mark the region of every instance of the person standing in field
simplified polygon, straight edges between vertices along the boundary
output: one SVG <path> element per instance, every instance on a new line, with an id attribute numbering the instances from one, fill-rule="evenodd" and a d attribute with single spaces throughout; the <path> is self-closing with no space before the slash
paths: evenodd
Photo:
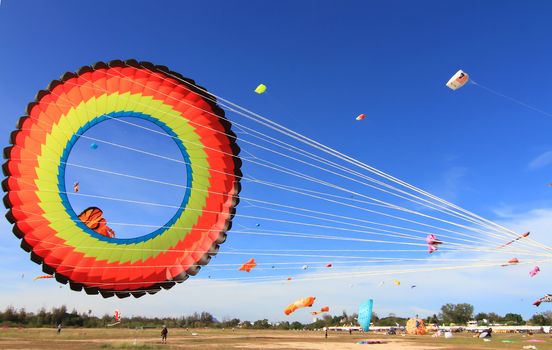
<path id="1" fill-rule="evenodd" d="M 166 326 L 164 325 L 162 330 L 161 333 L 162 343 L 166 343 L 167 341 L 168 330 Z"/>
<path id="2" fill-rule="evenodd" d="M 60 334 L 62 328 L 62 324 L 60 322 L 57 327 L 57 334 Z"/>

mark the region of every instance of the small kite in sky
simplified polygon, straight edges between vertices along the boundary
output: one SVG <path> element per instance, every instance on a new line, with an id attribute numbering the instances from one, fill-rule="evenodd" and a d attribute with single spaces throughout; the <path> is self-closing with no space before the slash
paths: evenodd
<path id="1" fill-rule="evenodd" d="M 452 76 L 446 84 L 446 86 L 453 90 L 456 90 L 464 86 L 469 80 L 469 75 L 461 70 L 459 70 Z"/>
<path id="2" fill-rule="evenodd" d="M 428 245 L 428 251 L 430 254 L 438 250 L 438 245 L 442 244 L 442 241 L 438 240 L 435 234 L 428 234 L 426 237 L 426 242 Z"/>
<path id="3" fill-rule="evenodd" d="M 254 259 L 255 258 L 251 258 L 239 268 L 239 271 L 243 271 L 250 272 L 252 268 L 256 267 L 257 265 Z"/>
<path id="4" fill-rule="evenodd" d="M 327 268 L 332 268 L 333 265 L 330 263 L 325 266 Z"/>
<path id="5" fill-rule="evenodd" d="M 519 261 L 517 258 L 513 258 L 509 260 L 508 260 L 507 264 L 502 264 L 501 266 L 503 267 L 516 264 L 520 262 Z"/>
<path id="6" fill-rule="evenodd" d="M 540 270 L 539 266 L 535 266 L 529 273 L 530 276 L 533 277 L 537 275 L 540 271 Z"/>
<path id="7" fill-rule="evenodd" d="M 54 277 L 53 275 L 40 275 L 42 276 L 38 276 L 33 279 L 33 281 L 39 280 L 42 279 L 50 279 Z"/>
<path id="8" fill-rule="evenodd" d="M 103 211 L 96 207 L 89 207 L 84 210 L 78 215 L 79 219 L 88 227 L 97 233 L 106 237 L 111 238 L 115 238 L 115 232 L 111 228 L 107 226 L 107 222 L 105 218 L 103 218 Z"/>
<path id="9" fill-rule="evenodd" d="M 267 86 L 263 84 L 259 84 L 255 89 L 254 91 L 258 94 L 262 94 L 267 90 Z"/>
<path id="10" fill-rule="evenodd" d="M 395 285 L 400 286 L 401 282 L 399 280 L 395 279 L 393 281 Z"/>
<path id="11" fill-rule="evenodd" d="M 75 193 L 78 193 L 79 191 L 79 182 L 75 182 L 73 185 L 73 189 Z"/>
<path id="12" fill-rule="evenodd" d="M 99 146 L 95 143 L 92 143 L 91 142 L 90 147 L 92 150 L 96 150 L 98 147 Z"/>
<path id="13" fill-rule="evenodd" d="M 545 296 L 535 301 L 533 304 L 534 305 L 538 307 L 542 302 L 552 302 L 552 294 L 546 294 Z"/>
<path id="14" fill-rule="evenodd" d="M 323 307 L 318 311 L 311 312 L 311 315 L 317 315 L 322 313 L 329 312 L 330 309 L 329 306 L 325 306 Z"/>
<path id="15" fill-rule="evenodd" d="M 119 310 L 120 309 L 115 309 L 114 312 L 114 317 L 115 321 L 119 322 L 121 318 L 121 314 Z"/>
<path id="16" fill-rule="evenodd" d="M 364 120 L 366 116 L 365 114 L 361 114 L 359 115 L 355 118 L 358 122 L 359 121 Z"/>
<path id="17" fill-rule="evenodd" d="M 530 232 L 525 232 L 527 233 L 524 233 L 512 240 L 506 243 L 499 247 L 497 248 L 500 249 L 513 243 L 523 238 L 525 238 L 529 236 L 530 234 Z"/>

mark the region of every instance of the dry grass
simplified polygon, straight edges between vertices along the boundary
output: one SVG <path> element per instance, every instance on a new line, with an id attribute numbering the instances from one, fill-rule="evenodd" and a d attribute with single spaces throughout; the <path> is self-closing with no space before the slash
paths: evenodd
<path id="1" fill-rule="evenodd" d="M 341 349 L 416 350 L 435 349 L 458 350 L 493 349 L 521 349 L 525 345 L 535 345 L 538 350 L 552 349 L 552 337 L 548 335 L 523 336 L 518 334 L 508 335 L 494 335 L 491 342 L 485 342 L 468 334 L 460 334 L 451 339 L 435 338 L 428 336 L 392 336 L 372 334 L 367 334 L 330 333 L 326 340 L 322 332 L 261 330 L 235 330 L 195 329 L 187 331 L 183 329 L 169 329 L 169 344 L 160 344 L 160 329 L 137 330 L 123 328 L 111 329 L 64 329 L 58 336 L 55 329 L 0 329 L 0 349 L 53 349 L 57 350 L 76 349 L 197 349 L 261 349 L 265 350 L 282 349 L 327 350 Z M 380 340 L 387 343 L 381 344 L 360 345 L 355 343 L 363 340 Z M 544 340 L 544 343 L 536 343 L 526 342 L 530 339 Z M 513 341 L 505 344 L 503 340 Z M 196 337 L 191 335 L 197 333 Z"/>

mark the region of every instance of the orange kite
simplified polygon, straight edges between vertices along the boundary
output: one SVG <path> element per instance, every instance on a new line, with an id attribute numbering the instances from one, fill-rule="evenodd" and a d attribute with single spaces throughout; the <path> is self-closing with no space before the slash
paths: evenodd
<path id="1" fill-rule="evenodd" d="M 508 264 L 502 264 L 501 266 L 503 267 L 519 263 L 519 260 L 517 258 L 513 258 L 511 259 L 506 263 Z"/>
<path id="2" fill-rule="evenodd" d="M 243 271 L 250 272 L 252 268 L 256 267 L 257 265 L 254 259 L 255 258 L 252 258 L 245 263 L 239 268 L 239 271 Z"/>
<path id="3" fill-rule="evenodd" d="M 308 297 L 300 299 L 289 305 L 288 305 L 284 311 L 285 315 L 289 315 L 295 311 L 300 308 L 307 307 L 312 307 L 313 304 L 316 298 L 311 296 Z"/>
<path id="4" fill-rule="evenodd" d="M 311 312 L 312 315 L 317 315 L 322 313 L 329 312 L 330 309 L 329 306 L 325 306 L 321 308 L 320 311 Z"/>
<path id="5" fill-rule="evenodd" d="M 40 275 L 42 276 L 38 276 L 33 279 L 33 281 L 35 281 L 41 279 L 50 279 L 55 277 L 52 275 Z"/>
<path id="6" fill-rule="evenodd" d="M 96 207 L 89 207 L 82 212 L 78 217 L 85 225 L 94 231 L 100 234 L 109 238 L 115 238 L 115 233 L 112 229 L 107 226 L 107 222 L 103 216 L 103 211 Z"/>

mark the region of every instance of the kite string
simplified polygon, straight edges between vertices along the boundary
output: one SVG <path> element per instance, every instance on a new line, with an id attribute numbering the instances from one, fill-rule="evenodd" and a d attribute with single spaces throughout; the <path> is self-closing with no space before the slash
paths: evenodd
<path id="1" fill-rule="evenodd" d="M 223 99 L 222 98 L 208 92 L 204 89 L 181 78 L 176 76 L 176 77 L 171 73 L 169 71 L 168 75 L 169 75 L 184 83 L 188 85 L 192 85 L 196 88 L 204 92 L 206 96 L 203 96 L 214 103 L 217 103 L 217 100 L 213 98 L 210 98 L 211 95 L 216 97 L 220 100 L 227 101 Z M 163 76 L 160 76 L 157 74 L 163 81 L 167 81 L 176 86 L 177 84 L 174 83 L 170 80 Z M 246 117 L 248 117 L 248 116 L 238 111 L 233 109 L 230 107 L 226 106 L 226 108 Z M 152 72 L 148 67 L 141 66 L 147 70 L 148 70 L 154 74 L 156 74 L 156 72 Z M 170 98 L 175 98 L 161 92 L 164 95 Z M 244 110 L 246 110 L 245 109 L 241 107 L 234 104 L 231 104 Z M 284 143 L 287 146 L 294 147 L 294 146 Z M 323 161 L 323 162 L 327 161 L 325 159 L 320 157 Z M 256 116 L 260 115 L 254 114 L 255 113 L 248 111 Z M 189 105 L 194 108 L 198 108 L 197 106 L 193 106 Z M 257 122 L 259 121 L 254 118 L 252 119 Z M 220 116 L 216 115 L 215 114 L 216 117 L 221 118 Z M 261 135 L 266 136 L 264 137 L 268 136 L 261 133 Z M 106 74 L 110 75 L 108 71 Z M 146 88 L 145 84 L 142 86 Z M 305 151 L 303 150 L 299 150 L 303 152 Z M 399 190 L 393 187 L 395 190 Z M 111 74 L 111 75 L 115 77 L 116 76 Z M 138 83 L 138 85 L 142 85 L 140 84 Z M 209 114 L 213 114 L 212 112 Z M 254 131 L 258 133 L 260 132 Z M 277 140 L 280 142 L 282 141 Z M 387 184 L 384 185 L 388 186 Z"/>
<path id="2" fill-rule="evenodd" d="M 350 163 L 358 166 L 385 178 L 392 181 L 412 189 L 420 193 L 428 195 L 432 198 L 437 200 L 445 204 L 456 208 L 460 210 L 492 224 L 510 233 L 515 236 L 516 233 L 486 219 L 484 219 L 466 210 L 432 195 L 416 187 L 361 162 L 351 157 L 345 155 L 331 148 L 317 142 L 301 134 L 287 128 L 262 116 L 236 104 L 212 93 L 208 92 L 204 89 L 168 72 L 167 74 L 180 81 L 188 85 L 192 85 L 196 88 L 199 89 L 208 95 L 211 95 L 218 99 L 221 105 L 220 101 L 225 102 L 245 112 L 242 115 L 249 119 L 259 123 L 259 119 L 263 121 L 263 125 L 294 138 L 298 137 L 300 142 L 305 143 L 321 150 L 326 153 L 334 156 L 338 155 L 340 159 L 344 160 Z M 147 67 L 142 66 L 143 68 L 148 69 Z M 296 135 L 294 136 L 290 136 L 289 134 Z"/>
<path id="3" fill-rule="evenodd" d="M 498 235 L 470 227 L 432 216 L 391 204 L 359 193 L 348 190 L 344 188 L 313 177 L 284 168 L 272 163 L 268 168 L 282 172 L 300 178 L 324 185 L 332 188 L 337 189 L 366 198 L 384 205 L 390 208 L 406 212 L 428 218 L 465 229 L 475 231 L 481 233 L 486 233 L 491 236 L 502 238 Z M 164 159 L 190 165 L 188 162 L 167 157 L 154 153 L 145 151 L 96 138 L 80 135 L 82 137 L 90 139 L 98 142 L 102 142 L 113 146 Z M 422 224 L 416 221 L 408 220 L 400 217 L 372 210 L 365 210 L 367 211 L 405 221 L 417 223 L 422 225 L 438 229 L 442 229 L 431 225 Z M 267 184 L 267 182 L 256 180 L 253 181 L 260 184 Z M 457 234 L 469 237 L 473 239 L 473 236 L 456 232 Z M 488 241 L 482 238 L 478 238 L 479 240 Z M 319 199 L 326 200 L 322 198 L 318 197 Z M 257 163 L 258 164 L 264 166 L 263 164 Z M 284 189 L 282 186 L 280 189 Z M 336 201 L 331 201 L 336 203 Z M 221 173 L 228 174 L 223 172 Z"/>
<path id="4" fill-rule="evenodd" d="M 80 134 L 81 137 L 88 138 L 92 140 L 105 143 L 113 146 L 120 147 L 125 149 L 134 151 L 156 157 L 181 163 L 190 164 L 190 163 L 180 160 L 174 159 L 150 152 L 144 151 L 118 144 L 95 138 L 89 137 Z M 415 213 L 414 211 L 403 209 L 405 208 L 399 207 L 385 202 L 379 201 L 384 203 L 387 207 L 405 211 L 411 213 Z M 416 213 L 420 215 L 432 218 L 436 220 L 443 220 L 434 217 L 423 214 Z M 378 201 L 379 200 L 373 198 L 364 196 L 365 197 L 372 200 Z M 126 175 L 133 178 L 138 179 L 138 178 L 131 175 Z M 340 187 L 329 185 L 335 188 L 340 188 Z M 352 192 L 360 196 L 364 195 Z M 315 181 L 316 179 L 312 179 L 310 180 Z M 300 175 L 296 174 L 296 176 L 302 176 Z M 290 173 L 289 171 L 285 173 Z M 115 172 L 111 174 L 116 174 Z M 121 175 L 120 173 L 116 175 Z M 161 181 L 157 183 L 162 183 Z"/>
<path id="5" fill-rule="evenodd" d="M 421 240 L 425 240 L 416 236 L 399 233 L 392 231 L 387 231 L 395 234 L 393 235 L 376 232 L 352 229 L 340 227 L 315 224 L 286 220 L 275 219 L 271 217 L 267 218 L 268 217 L 253 216 L 241 214 L 236 214 L 236 216 L 246 218 L 291 224 L 314 227 L 337 230 L 349 232 L 364 233 L 368 233 L 374 235 L 396 237 L 407 237 L 408 239 Z M 72 195 L 78 196 L 96 198 L 112 200 L 136 204 L 182 209 L 182 207 L 177 207 L 173 205 L 140 201 L 136 201 L 128 199 L 117 198 L 106 196 L 91 195 L 82 193 L 76 193 Z M 363 228 L 367 226 L 364 226 L 348 223 L 345 224 Z M 327 221 L 332 219 L 314 217 L 317 219 L 322 219 Z M 191 208 L 187 208 L 187 210 L 193 210 L 198 211 L 197 209 Z M 454 238 L 454 239 L 468 241 L 460 238 Z M 298 213 L 288 212 L 292 214 L 299 215 Z M 376 230 L 384 231 L 384 230 L 376 228 Z M 446 242 L 449 244 L 453 244 L 453 242 Z M 375 228 L 368 227 L 370 230 Z M 68 192 L 64 192 L 62 193 L 69 194 Z M 53 191 L 46 191 L 49 192 L 55 192 Z M 343 224 L 345 222 L 339 222 Z M 55 191 L 57 193 L 60 191 Z"/>
<path id="6" fill-rule="evenodd" d="M 355 272 L 347 273 L 342 272 L 338 273 L 314 274 L 306 278 L 293 278 L 293 283 L 301 282 L 342 279 L 353 278 L 358 279 L 373 276 L 393 275 L 415 273 L 422 273 L 440 271 L 446 271 L 493 267 L 501 266 L 497 263 L 481 263 L 479 264 L 471 264 L 455 266 L 436 266 L 412 269 L 390 270 L 389 269 L 378 271 Z M 245 278 L 240 277 L 232 278 L 216 279 L 220 282 L 232 281 L 237 282 L 248 282 L 257 284 L 265 282 L 272 283 L 280 283 L 284 282 L 282 276 L 275 277 L 273 276 L 263 276 L 253 277 L 249 276 Z M 128 282 L 109 282 L 91 283 L 86 287 L 117 286 L 141 285 L 144 282 Z M 549 258 L 541 260 L 534 260 L 525 262 L 524 264 L 539 264 L 552 262 Z M 162 281 L 157 281 L 147 282 L 153 284 L 171 282 L 164 280 Z M 153 289 L 144 289 L 142 290 L 132 290 L 127 292 L 151 291 Z M 212 281 L 208 279 L 199 279 L 193 282 L 196 283 L 203 281 Z M 123 290 L 113 290 L 113 292 L 120 292 Z"/>
<path id="7" fill-rule="evenodd" d="M 105 197 L 103 198 L 108 198 L 113 200 L 117 200 L 118 198 L 109 197 Z M 81 194 L 78 195 L 85 196 L 92 196 L 93 198 L 93 195 L 85 195 L 81 193 Z M 144 202 L 140 204 L 145 204 L 154 205 L 151 203 L 146 203 Z M 110 171 L 103 170 L 101 171 L 108 172 Z M 129 175 L 126 176 L 130 176 L 134 177 L 135 176 Z M 156 204 L 155 202 L 155 205 L 159 205 L 161 204 Z M 292 214 L 296 214 L 297 215 L 296 213 L 292 213 Z M 351 224 L 347 223 L 345 224 L 349 224 L 349 225 Z M 121 174 L 116 173 L 119 175 Z M 261 219 L 263 218 L 258 218 Z M 453 232 L 455 231 L 450 231 Z M 457 233 L 460 234 L 462 233 Z M 331 215 L 330 213 L 329 215 Z M 348 219 L 350 219 L 349 217 Z M 440 227 L 439 229 L 441 229 Z"/>
<path id="8" fill-rule="evenodd" d="M 131 150 L 142 153 L 181 163 L 191 164 L 184 161 L 171 158 L 160 155 L 154 153 L 141 150 L 110 142 L 105 141 L 105 142 L 114 146 L 121 147 L 125 149 Z M 426 214 L 418 213 L 401 207 L 397 207 L 391 204 L 385 203 L 393 208 L 404 211 L 435 219 L 447 223 L 458 226 L 458 224 L 452 223 L 448 221 L 433 217 Z M 416 223 L 427 226 L 428 225 L 417 222 L 418 221 L 407 220 L 403 218 L 380 212 L 361 208 L 357 209 L 361 209 L 382 215 L 387 216 L 398 219 Z M 117 173 L 104 170 L 99 171 L 110 173 L 116 175 L 122 175 L 134 178 L 143 180 L 144 178 L 136 177 L 132 175 Z M 450 232 L 454 232 L 457 234 L 467 236 L 472 238 L 472 236 L 457 232 L 448 230 Z M 445 230 L 442 228 L 436 227 L 430 224 L 429 227 L 435 228 L 441 230 Z M 259 181 L 254 181 L 258 183 L 265 184 L 265 182 Z M 94 138 L 89 138 L 98 141 L 104 141 Z M 320 199 L 329 200 L 320 197 L 316 197 Z M 113 200 L 116 200 L 116 198 L 108 197 Z M 463 228 L 469 228 L 462 225 Z M 286 188 L 280 187 L 281 190 Z M 373 200 L 375 199 L 368 197 L 366 197 Z M 86 135 L 82 137 L 88 138 Z M 361 193 L 357 195 L 363 196 Z M 333 187 L 340 188 L 335 186 L 331 185 Z M 331 201 L 337 203 L 337 201 Z"/>
<path id="9" fill-rule="evenodd" d="M 208 96 L 214 96 L 220 100 L 228 102 L 233 106 L 235 106 L 250 113 L 255 117 L 259 117 L 264 120 L 283 128 L 281 125 L 278 124 L 266 119 L 261 116 L 233 103 L 213 94 L 208 92 L 202 88 L 194 85 L 198 89 L 202 91 Z M 486 219 L 476 216 L 476 217 L 497 227 L 514 236 L 516 233 Z M 364 166 L 368 167 L 368 170 L 375 170 L 377 174 L 393 181 L 397 179 L 382 172 L 376 169 L 361 163 Z M 458 208 L 462 211 L 474 216 L 474 214 L 445 201 L 437 197 L 430 195 L 430 197 L 436 199 L 441 202 L 454 207 Z M 297 135 L 299 135 L 305 138 L 309 141 L 312 141 L 319 145 L 323 146 L 330 150 L 330 151 L 335 152 L 335 150 L 320 144 L 314 141 L 292 131 L 286 128 L 285 129 Z M 408 185 L 406 186 L 418 192 L 422 191 L 409 184 L 407 184 L 403 181 L 399 180 L 398 184 Z M 172 73 L 167 73 L 185 84 L 192 84 L 189 82 L 184 80 L 177 76 L 175 77 Z M 533 242 L 536 244 L 547 249 L 551 250 L 552 248 L 548 247 L 548 246 L 538 242 Z M 249 118 L 251 119 L 258 122 L 258 120 L 254 118 Z M 355 161 L 352 157 L 344 156 Z M 421 193 L 427 194 L 427 192 L 423 191 Z M 216 100 L 210 100 L 216 103 Z M 160 78 L 165 79 L 165 76 Z M 149 68 L 141 66 L 146 69 Z M 247 117 L 244 113 L 243 115 Z"/>
<path id="10" fill-rule="evenodd" d="M 232 230 L 233 233 L 249 234 L 266 236 L 285 237 L 317 239 L 348 241 L 363 242 L 378 243 L 402 245 L 421 246 L 425 246 L 425 244 L 414 243 L 395 241 L 384 241 L 371 239 L 355 238 L 349 238 L 340 236 L 316 235 L 286 231 L 276 230 L 264 230 L 267 232 L 251 232 Z M 550 254 L 540 254 L 522 250 L 512 251 L 514 250 L 502 251 L 504 250 L 498 251 L 494 248 L 487 249 L 479 247 L 475 248 L 464 244 L 450 243 L 446 245 L 464 248 L 465 246 L 470 251 L 487 251 L 505 253 L 512 254 L 510 253 L 516 252 L 533 256 L 537 255 L 550 256 Z M 55 220 L 42 220 L 46 222 L 73 221 L 77 222 L 77 220 L 73 220 L 69 218 L 62 218 Z M 41 243 L 42 245 L 46 244 L 51 246 L 45 248 L 46 250 L 51 249 L 52 242 L 44 242 L 35 239 L 34 240 Z M 165 226 L 164 228 L 170 228 L 174 230 L 187 230 L 192 228 L 176 227 L 169 227 Z M 130 226 L 136 226 L 139 224 L 127 223 L 114 223 L 116 224 Z M 133 249 L 126 247 L 117 247 L 115 248 L 128 251 Z M 195 228 L 207 232 L 213 231 L 213 229 L 205 229 Z M 56 244 L 61 248 L 66 248 L 68 247 L 62 244 Z M 32 238 L 25 237 L 26 242 L 27 241 L 33 240 Z M 452 251 L 456 249 L 442 249 L 448 251 Z M 144 251 L 144 249 L 140 247 L 139 251 Z M 181 252 L 188 252 L 186 249 Z M 111 247 L 104 249 L 113 249 Z M 83 249 L 87 247 L 79 247 Z M 139 225 L 140 226 L 147 226 L 145 225 Z"/>
<path id="11" fill-rule="evenodd" d="M 178 101 L 184 103 L 193 108 L 199 109 L 202 111 L 210 114 L 213 115 L 218 118 L 223 118 L 209 111 L 207 111 L 198 107 L 194 105 L 189 104 L 184 101 L 179 101 L 181 100 Z M 156 90 L 156 92 L 161 93 L 161 94 L 173 99 L 174 99 L 174 97 L 162 92 Z M 150 88 L 145 85 L 136 82 L 130 81 L 145 88 Z M 111 76 L 114 77 L 119 77 L 121 76 L 111 74 L 108 73 L 110 72 L 106 72 L 106 74 Z M 212 99 L 207 96 L 206 98 L 210 100 L 215 103 L 216 103 L 216 99 Z M 322 159 L 322 162 L 326 162 L 324 158 L 319 157 L 319 159 Z M 230 137 L 235 137 L 234 135 L 224 134 Z M 131 79 L 131 77 L 128 77 L 123 74 L 122 75 L 122 76 L 127 78 Z M 89 82 L 93 85 L 97 85 L 94 82 L 88 81 Z M 170 81 L 164 77 L 161 77 L 163 80 Z M 381 184 L 389 187 L 389 185 L 379 182 Z M 373 179 L 368 177 L 371 181 L 377 181 Z M 176 86 L 176 85 L 172 81 L 170 82 Z M 347 169 L 348 171 L 352 171 L 350 169 L 344 168 Z M 288 144 L 286 144 L 284 145 L 290 146 L 292 146 Z M 380 188 L 374 187 L 375 188 L 381 190 Z M 267 135 L 265 135 L 261 133 L 261 135 L 265 136 Z M 289 151 L 289 147 L 284 149 L 288 149 Z M 303 152 L 304 154 L 304 150 L 300 150 Z M 84 79 L 82 79 L 86 81 L 88 80 Z M 418 204 L 422 204 L 423 205 L 424 204 L 420 203 Z M 396 190 L 398 189 L 393 188 Z M 148 69 L 145 67 L 144 67 L 144 68 Z M 130 97 L 131 96 L 127 97 L 130 98 Z M 151 72 L 154 73 L 156 72 Z M 321 169 L 324 170 L 326 169 Z"/>
<path id="12" fill-rule="evenodd" d="M 488 87 L 481 84 L 472 80 L 470 80 L 472 84 L 481 88 L 495 95 L 500 97 L 505 98 L 517 104 L 548 117 L 552 117 L 552 114 L 533 106 L 526 103 L 513 97 L 506 95 Z"/>
<path id="13" fill-rule="evenodd" d="M 214 115 L 212 112 L 206 111 L 200 108 L 203 111 Z M 187 104 L 190 105 L 191 107 L 198 108 L 198 107 L 193 105 Z M 92 85 L 97 85 L 93 82 L 89 81 Z M 370 185 L 370 186 L 375 188 L 381 190 L 381 189 Z M 233 137 L 233 135 L 231 135 L 225 134 L 225 135 Z M 416 203 L 424 205 L 425 204 L 421 203 L 416 202 Z M 117 77 L 119 76 L 112 75 L 110 76 Z M 215 116 L 220 118 L 220 116 L 216 115 Z M 387 186 L 387 184 L 381 183 L 382 184 Z M 373 179 L 369 178 L 370 179 L 373 181 L 374 181 Z M 431 207 L 429 208 L 436 209 L 432 207 Z M 82 79 L 86 81 L 88 80 L 84 79 Z M 216 102 L 214 99 L 213 102 Z M 145 85 L 142 87 L 146 87 Z M 164 134 L 167 136 L 170 136 L 168 135 Z M 167 96 L 169 95 L 164 94 Z M 403 198 L 405 197 L 400 196 Z M 130 97 L 131 96 L 127 97 L 130 98 Z M 142 84 L 137 84 L 140 85 Z M 184 102 L 186 101 L 181 101 Z M 321 169 L 324 170 L 326 169 Z M 374 200 L 376 199 L 371 199 Z M 116 120 L 118 120 L 117 118 Z M 132 124 L 131 122 L 130 124 Z M 99 139 L 98 141 L 100 141 Z M 386 190 L 385 192 L 387 192 Z M 394 195 L 396 195 L 395 193 Z M 71 104 L 71 101 L 70 102 Z"/>

